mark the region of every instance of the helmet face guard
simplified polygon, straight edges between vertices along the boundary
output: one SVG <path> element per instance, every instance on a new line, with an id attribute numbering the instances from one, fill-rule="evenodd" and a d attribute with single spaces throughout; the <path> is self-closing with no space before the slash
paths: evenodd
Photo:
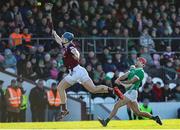
<path id="1" fill-rule="evenodd" d="M 67 39 L 62 36 L 62 43 L 65 44 L 69 43 L 68 39 Z"/>

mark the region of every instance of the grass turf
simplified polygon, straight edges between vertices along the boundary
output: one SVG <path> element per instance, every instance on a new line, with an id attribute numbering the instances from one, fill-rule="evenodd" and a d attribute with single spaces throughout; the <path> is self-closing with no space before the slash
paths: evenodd
<path id="1" fill-rule="evenodd" d="M 0 123 L 0 129 L 65 129 L 63 130 L 72 129 L 90 129 L 94 130 L 98 129 L 116 129 L 120 130 L 129 129 L 148 129 L 146 130 L 155 129 L 178 129 L 180 130 L 180 120 L 176 119 L 171 119 L 173 120 L 163 120 L 163 125 L 161 126 L 157 124 L 153 121 L 149 120 L 142 120 L 124 121 L 114 120 L 109 123 L 107 127 L 102 127 L 100 123 L 97 121 L 80 121 L 62 122 L 52 122 L 34 123 Z"/>

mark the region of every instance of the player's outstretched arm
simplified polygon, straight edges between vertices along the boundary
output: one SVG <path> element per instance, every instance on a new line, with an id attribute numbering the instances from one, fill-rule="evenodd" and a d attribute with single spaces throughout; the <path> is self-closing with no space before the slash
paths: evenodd
<path id="1" fill-rule="evenodd" d="M 128 77 L 129 73 L 129 71 L 127 72 L 121 76 L 116 79 L 115 82 L 115 83 L 120 84 L 121 81 L 126 79 Z"/>
<path id="2" fill-rule="evenodd" d="M 139 80 L 139 78 L 135 76 L 130 80 L 122 81 L 122 83 L 127 84 L 133 84 Z"/>
<path id="3" fill-rule="evenodd" d="M 58 44 L 62 46 L 62 40 L 57 34 L 55 30 L 52 30 L 52 35 L 54 36 L 55 40 Z"/>

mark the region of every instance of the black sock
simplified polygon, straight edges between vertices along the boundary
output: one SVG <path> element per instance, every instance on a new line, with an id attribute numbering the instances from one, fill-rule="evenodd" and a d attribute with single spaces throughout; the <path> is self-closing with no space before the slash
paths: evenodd
<path id="1" fill-rule="evenodd" d="M 110 118 L 106 118 L 108 119 L 104 120 L 108 123 L 110 120 Z"/>
<path id="2" fill-rule="evenodd" d="M 61 104 L 62 106 L 62 111 L 67 111 L 67 107 L 66 104 Z"/>
<path id="3" fill-rule="evenodd" d="M 156 119 L 156 116 L 152 116 L 151 119 L 154 120 Z"/>

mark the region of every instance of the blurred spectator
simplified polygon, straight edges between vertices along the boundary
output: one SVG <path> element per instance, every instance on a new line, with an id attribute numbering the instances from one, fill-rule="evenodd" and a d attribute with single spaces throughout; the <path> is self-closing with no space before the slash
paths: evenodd
<path id="1" fill-rule="evenodd" d="M 91 60 L 95 57 L 95 52 L 91 51 L 88 52 L 88 58 L 87 56 L 88 62 L 89 63 L 91 64 Z"/>
<path id="2" fill-rule="evenodd" d="M 59 54 L 58 54 L 56 59 L 57 63 L 57 67 L 59 68 L 63 66 L 64 62 L 63 64 L 63 57 L 61 53 Z"/>
<path id="3" fill-rule="evenodd" d="M 53 121 L 54 118 L 56 121 L 56 117 L 57 115 L 60 111 L 60 98 L 59 93 L 57 89 L 57 85 L 56 83 L 52 83 L 51 88 L 48 92 L 47 90 L 47 95 L 48 109 L 48 121 Z"/>
<path id="4" fill-rule="evenodd" d="M 158 70 L 160 67 L 160 55 L 158 54 L 153 54 L 153 63 Z"/>
<path id="5" fill-rule="evenodd" d="M 137 52 L 134 48 L 132 51 L 131 49 L 130 56 L 128 59 L 128 66 L 134 65 L 136 63 L 137 57 Z"/>
<path id="6" fill-rule="evenodd" d="M 85 67 L 86 63 L 86 58 L 85 57 L 81 57 L 80 61 L 80 65 L 84 67 Z"/>
<path id="7" fill-rule="evenodd" d="M 6 45 L 5 41 L 2 40 L 2 33 L 0 31 L 0 52 L 3 52 L 5 49 L 7 45 Z"/>
<path id="8" fill-rule="evenodd" d="M 142 21 L 142 16 L 141 13 L 137 13 L 138 11 L 135 11 L 136 13 L 135 14 L 136 16 L 135 16 L 135 26 L 137 31 L 138 30 L 139 33 L 142 32 L 142 29 L 143 29 L 143 21 Z M 147 31 L 145 30 L 145 31 Z M 144 30 L 143 30 L 144 31 Z M 145 33 L 145 32 L 144 32 Z M 147 32 L 146 32 L 147 33 Z"/>
<path id="9" fill-rule="evenodd" d="M 30 32 L 29 31 L 28 28 L 24 28 L 23 30 L 22 37 L 24 41 L 24 43 L 22 44 L 27 44 L 31 42 L 32 35 L 28 33 Z M 26 46 L 27 45 L 25 45 L 25 46 Z"/>
<path id="10" fill-rule="evenodd" d="M 5 60 L 4 56 L 0 54 L 0 70 L 4 69 L 3 68 L 4 60 Z"/>
<path id="11" fill-rule="evenodd" d="M 17 63 L 17 74 L 19 75 L 23 75 L 24 77 L 26 69 L 27 56 L 23 53 L 21 53 L 19 61 Z"/>
<path id="12" fill-rule="evenodd" d="M 6 108 L 5 95 L 5 91 L 3 89 L 3 85 L 4 81 L 0 80 L 0 122 L 5 122 L 6 120 Z"/>
<path id="13" fill-rule="evenodd" d="M 93 69 L 91 64 L 88 64 L 86 67 L 86 69 L 90 77 L 93 78 Z"/>
<path id="14" fill-rule="evenodd" d="M 31 57 L 31 63 L 34 71 L 38 70 L 37 69 L 37 60 L 35 56 Z"/>
<path id="15" fill-rule="evenodd" d="M 5 27 L 5 23 L 4 20 L 0 20 L 0 38 L 4 37 L 7 32 L 7 30 L 3 27 Z"/>
<path id="16" fill-rule="evenodd" d="M 65 31 L 66 33 L 66 30 L 64 26 L 64 22 L 62 21 L 61 20 L 58 24 L 57 33 L 58 35 L 62 35 Z"/>
<path id="17" fill-rule="evenodd" d="M 153 84 L 152 79 L 151 75 L 150 77 L 149 75 L 146 80 L 146 83 L 149 84 Z"/>
<path id="18" fill-rule="evenodd" d="M 104 53 L 99 56 L 99 60 L 103 63 L 105 63 L 108 55 L 110 55 L 110 50 L 106 47 L 104 47 L 103 52 Z"/>
<path id="19" fill-rule="evenodd" d="M 18 85 L 16 80 L 14 78 L 12 81 L 11 79 L 11 84 L 12 85 L 8 86 L 5 96 L 7 105 L 7 118 L 8 122 L 19 122 L 20 120 L 20 109 L 22 101 L 22 95 L 20 87 Z"/>
<path id="20" fill-rule="evenodd" d="M 26 65 L 24 72 L 23 71 L 24 75 L 22 75 L 26 78 L 30 79 L 34 81 L 37 79 L 37 73 L 32 66 L 32 64 L 29 60 L 28 62 L 27 60 Z"/>
<path id="21" fill-rule="evenodd" d="M 2 19 L 6 22 L 10 22 L 14 19 L 13 18 L 10 11 L 9 6 L 4 4 L 2 7 L 2 15 L 1 13 Z"/>
<path id="22" fill-rule="evenodd" d="M 81 14 L 78 12 L 76 12 L 76 14 L 75 18 L 71 21 L 70 25 L 71 25 L 76 28 L 78 29 L 79 27 L 79 29 L 84 28 L 88 27 L 87 26 L 85 22 L 81 17 Z M 74 15 L 74 14 L 73 13 L 73 15 Z"/>
<path id="23" fill-rule="evenodd" d="M 152 101 L 156 101 L 154 99 L 153 87 L 152 83 L 146 83 L 142 89 L 142 92 L 140 92 L 139 100 L 142 101 L 144 101 L 142 100 L 146 98 L 149 99 L 152 103 Z"/>
<path id="24" fill-rule="evenodd" d="M 163 91 L 161 85 L 161 83 L 159 82 L 155 83 L 153 86 L 153 90 L 152 90 L 154 94 L 155 101 L 159 102 L 163 101 Z"/>
<path id="25" fill-rule="evenodd" d="M 140 56 L 146 59 L 147 61 L 147 65 L 150 66 L 154 65 L 153 62 L 152 55 L 151 57 L 150 53 L 148 49 L 150 48 L 146 47 L 143 47 L 142 51 Z"/>
<path id="26" fill-rule="evenodd" d="M 93 73 L 94 73 L 93 80 L 95 84 L 102 84 L 104 82 L 105 76 L 105 72 L 104 72 L 101 64 L 98 64 Z"/>
<path id="27" fill-rule="evenodd" d="M 25 95 L 26 91 L 25 89 L 24 91 L 23 85 L 23 81 L 22 77 L 20 77 L 17 79 L 17 83 L 21 90 L 22 96 L 22 101 L 20 109 L 20 122 L 25 122 L 26 120 L 26 111 L 28 104 L 28 99 L 26 93 Z"/>
<path id="28" fill-rule="evenodd" d="M 15 57 L 10 49 L 5 49 L 5 53 L 4 51 L 5 55 L 4 66 L 4 68 L 11 68 L 15 70 L 16 71 L 17 70 L 16 67 L 17 62 Z"/>
<path id="29" fill-rule="evenodd" d="M 48 68 L 48 72 L 50 70 L 52 66 L 51 55 L 48 53 L 44 55 L 44 63 L 47 70 Z"/>
<path id="30" fill-rule="evenodd" d="M 149 99 L 146 98 L 142 101 L 144 102 L 140 105 L 140 109 L 142 112 L 146 112 L 150 114 L 153 114 L 152 109 L 149 105 Z M 149 118 L 141 117 L 137 117 L 140 119 L 146 120 Z"/>
<path id="31" fill-rule="evenodd" d="M 21 58 L 21 51 L 16 49 L 14 52 L 14 56 L 15 56 L 17 62 L 19 62 Z"/>
<path id="32" fill-rule="evenodd" d="M 21 13 L 19 10 L 19 7 L 18 6 L 14 6 L 13 11 L 11 13 L 12 17 L 15 21 L 16 26 L 23 28 L 24 26 L 24 24 Z"/>
<path id="33" fill-rule="evenodd" d="M 35 122 L 41 122 L 45 121 L 45 115 L 46 105 L 47 99 L 46 92 L 44 86 L 43 80 L 39 79 L 39 80 L 36 87 L 32 88 L 30 92 L 29 98 L 30 104 L 32 115 L 32 121 Z"/>
<path id="34" fill-rule="evenodd" d="M 52 68 L 50 70 L 50 75 L 51 79 L 55 79 L 55 81 L 58 77 L 58 74 L 59 72 L 57 68 L 57 62 L 58 61 L 54 60 L 52 62 Z"/>
<path id="35" fill-rule="evenodd" d="M 175 100 L 178 101 L 180 101 L 180 84 L 177 84 L 177 85 L 173 90 L 175 96 Z"/>
<path id="36" fill-rule="evenodd" d="M 107 58 L 105 64 L 104 63 L 103 68 L 106 73 L 109 72 L 115 72 L 116 68 L 115 64 L 112 62 L 112 56 L 111 55 L 107 56 Z"/>
<path id="37" fill-rule="evenodd" d="M 175 68 L 178 75 L 178 79 L 180 79 L 180 59 L 175 59 L 175 63 L 174 61 L 175 65 Z M 180 84 L 180 81 L 178 81 L 179 82 Z"/>
<path id="38" fill-rule="evenodd" d="M 93 69 L 95 69 L 98 63 L 98 59 L 96 57 L 92 57 L 94 58 L 90 59 L 90 64 L 92 65 Z"/>
<path id="39" fill-rule="evenodd" d="M 35 53 L 36 55 L 35 54 L 36 58 L 37 59 L 39 60 L 44 59 L 45 54 L 44 50 L 45 52 L 44 47 L 45 46 L 39 45 L 37 49 L 37 52 Z"/>
<path id="40" fill-rule="evenodd" d="M 155 49 L 154 40 L 153 42 L 152 37 L 148 34 L 148 30 L 146 27 L 143 31 L 142 35 L 140 37 L 140 44 L 142 47 L 146 47 L 150 49 L 149 50 L 152 52 L 155 52 L 154 47 Z"/>
<path id="41" fill-rule="evenodd" d="M 82 58 L 80 62 L 82 66 L 86 66 L 91 77 L 95 77 L 94 80 L 102 80 L 99 82 L 104 82 L 105 79 L 98 79 L 99 75 L 94 76 L 94 72 L 98 73 L 99 63 L 104 67 L 107 62 L 107 57 L 112 56 L 112 62 L 119 71 L 126 71 L 126 69 L 135 63 L 137 56 L 141 55 L 147 58 L 149 63 L 150 64 L 155 65 L 145 70 L 149 75 L 163 78 L 165 77 L 162 73 L 166 73 L 172 78 L 171 82 L 178 82 L 179 78 L 174 78 L 174 70 L 179 73 L 180 71 L 178 60 L 179 59 L 178 54 L 174 53 L 175 51 L 179 51 L 179 39 L 169 39 L 169 37 L 179 37 L 180 32 L 179 25 L 180 27 L 179 16 L 178 0 L 173 2 L 141 0 L 135 2 L 131 1 L 119 2 L 121 1 L 100 1 L 96 0 L 90 1 L 77 1 L 79 0 L 63 1 L 58 0 L 53 2 L 54 6 L 52 15 L 55 28 L 59 35 L 66 31 L 72 31 L 78 37 L 100 36 L 105 37 L 122 37 L 126 39 L 115 39 L 111 40 L 107 39 L 99 40 L 86 40 L 83 42 L 87 45 L 84 49 L 84 56 L 86 59 Z M 59 46 L 50 40 L 40 40 L 36 42 L 30 38 L 34 37 L 51 38 L 51 31 L 49 21 L 48 11 L 35 4 L 37 3 L 31 0 L 27 2 L 21 1 L 19 4 L 13 0 L 2 3 L 0 14 L 0 69 L 4 70 L 7 59 L 11 59 L 12 67 L 10 68 L 16 68 L 16 62 L 17 64 L 17 70 L 18 74 L 22 75 L 29 79 L 34 80 L 38 78 L 46 79 L 50 77 L 56 79 L 61 80 L 62 77 L 66 75 L 66 69 L 63 65 L 62 54 L 59 50 Z M 9 37 L 9 45 L 16 43 L 20 45 L 11 49 L 12 53 L 15 58 L 8 58 L 3 53 L 5 49 L 12 46 L 8 46 L 8 41 L 3 39 Z M 146 54 L 146 50 L 139 53 L 139 42 L 142 48 L 150 48 Z M 161 68 L 166 66 L 167 62 L 172 62 L 171 67 L 167 67 L 168 70 Z M 131 37 L 140 37 L 140 41 L 135 39 L 128 39 Z M 12 38 L 13 35 L 21 37 L 16 40 Z M 164 52 L 166 48 L 166 52 L 162 54 L 158 52 L 154 53 L 155 50 Z M 57 67 L 53 66 L 52 61 L 57 63 Z M 118 53 L 116 49 L 122 51 L 122 55 Z M 89 56 L 86 55 L 88 50 L 94 50 L 88 53 Z M 95 53 L 95 42 L 96 44 L 96 51 L 99 53 Z M 125 50 L 131 53 L 130 54 L 126 54 Z M 166 76 L 165 82 L 169 80 Z M 165 39 L 161 39 L 160 37 L 165 37 Z M 26 40 L 29 43 L 24 44 Z M 124 58 L 124 52 L 127 59 Z M 172 73 L 168 71 L 173 69 Z M 82 44 L 83 40 L 78 43 Z M 107 47 L 103 47 L 106 43 Z M 26 65 L 29 66 L 27 70 Z"/>
<path id="42" fill-rule="evenodd" d="M 21 45 L 22 45 L 22 35 L 20 34 L 20 30 L 17 26 L 14 30 L 14 31 L 11 35 L 10 33 L 9 42 L 10 47 L 16 48 L 17 47 Z"/>
<path id="43" fill-rule="evenodd" d="M 95 0 L 91 1 L 63 1 L 59 1 L 54 1 L 53 18 L 54 22 L 59 34 L 62 34 L 65 30 L 70 29 L 80 36 L 91 35 L 91 31 L 92 33 L 97 36 L 101 33 L 103 28 L 106 27 L 108 31 L 107 32 L 107 37 L 112 33 L 109 29 L 113 30 L 117 28 L 117 30 L 123 28 L 127 28 L 130 36 L 138 37 L 141 32 L 143 32 L 146 28 L 151 32 L 153 28 L 157 28 L 157 36 L 163 36 L 165 31 L 169 35 L 177 36 L 174 32 L 178 32 L 177 30 L 178 26 L 177 22 L 179 19 L 178 14 L 178 10 L 177 6 L 173 6 L 179 1 L 172 2 L 172 8 L 168 7 L 170 3 L 169 2 L 151 1 L 140 1 L 136 2 L 128 1 L 124 3 L 122 2 L 107 1 L 103 2 Z M 3 25 L 3 30 L 8 25 L 11 25 L 8 32 L 12 32 L 11 29 L 16 26 L 22 29 L 26 26 L 33 35 L 38 36 L 46 35 L 45 30 L 48 26 L 49 19 L 48 12 L 45 8 L 39 8 L 35 6 L 33 1 L 27 2 L 31 4 L 26 4 L 23 0 L 19 4 L 15 3 L 9 6 L 11 2 L 7 2 L 7 4 L 3 4 L 1 9 L 1 13 L 0 15 L 2 19 L 7 25 Z M 121 28 L 118 28 L 118 26 L 112 26 L 121 21 Z M 96 21 L 96 26 L 90 22 L 91 20 Z M 91 28 L 90 31 L 85 31 L 89 28 Z M 120 6 L 125 7 L 120 10 Z"/>
<path id="44" fill-rule="evenodd" d="M 165 83 L 173 82 L 177 82 L 178 75 L 176 73 L 175 69 L 173 67 L 173 63 L 171 61 L 167 61 L 166 66 L 164 73 L 165 75 L 165 80 L 164 78 Z"/>
<path id="45" fill-rule="evenodd" d="M 164 97 L 163 101 L 167 101 L 165 102 L 170 101 L 174 99 L 174 94 L 172 90 L 173 89 L 170 89 L 168 84 L 165 84 L 163 88 L 163 99 Z"/>
<path id="46" fill-rule="evenodd" d="M 40 59 L 38 63 L 37 72 L 36 70 L 38 77 L 38 78 L 42 78 L 43 79 L 47 78 L 50 74 L 49 71 L 50 73 L 49 67 L 48 69 L 46 65 L 45 67 L 45 63 L 43 59 Z"/>
<path id="47" fill-rule="evenodd" d="M 174 56 L 175 58 L 175 54 L 176 53 L 172 52 L 171 46 L 166 46 L 166 50 L 163 54 L 164 60 L 167 60 L 165 61 L 170 60 L 173 62 Z"/>
<path id="48" fill-rule="evenodd" d="M 172 49 L 173 51 L 177 51 L 180 50 L 179 42 L 177 38 L 177 41 L 175 38 L 173 41 L 172 39 L 172 43 L 171 46 L 172 44 Z M 172 35 L 174 37 L 180 37 L 180 28 L 176 26 Z"/>
<path id="49" fill-rule="evenodd" d="M 47 18 L 46 19 L 45 17 L 41 19 L 41 21 L 40 25 L 38 29 L 39 34 L 40 34 L 43 35 L 41 34 L 45 35 L 46 30 L 45 30 L 47 27 L 47 21 L 48 23 Z"/>
<path id="50" fill-rule="evenodd" d="M 34 17 L 33 19 L 32 17 L 28 19 L 28 22 L 27 27 L 30 33 L 36 34 L 35 37 L 37 34 L 37 37 L 39 33 L 38 32 L 39 30 L 40 31 L 38 27 L 36 21 L 35 23 Z M 40 27 L 40 26 L 39 25 L 39 27 Z M 37 30 L 38 30 L 38 31 L 37 31 Z"/>
<path id="51" fill-rule="evenodd" d="M 127 68 L 127 64 L 124 58 L 120 52 L 118 51 L 115 55 L 115 59 L 113 60 L 115 65 L 118 70 L 119 71 L 124 72 Z"/>

